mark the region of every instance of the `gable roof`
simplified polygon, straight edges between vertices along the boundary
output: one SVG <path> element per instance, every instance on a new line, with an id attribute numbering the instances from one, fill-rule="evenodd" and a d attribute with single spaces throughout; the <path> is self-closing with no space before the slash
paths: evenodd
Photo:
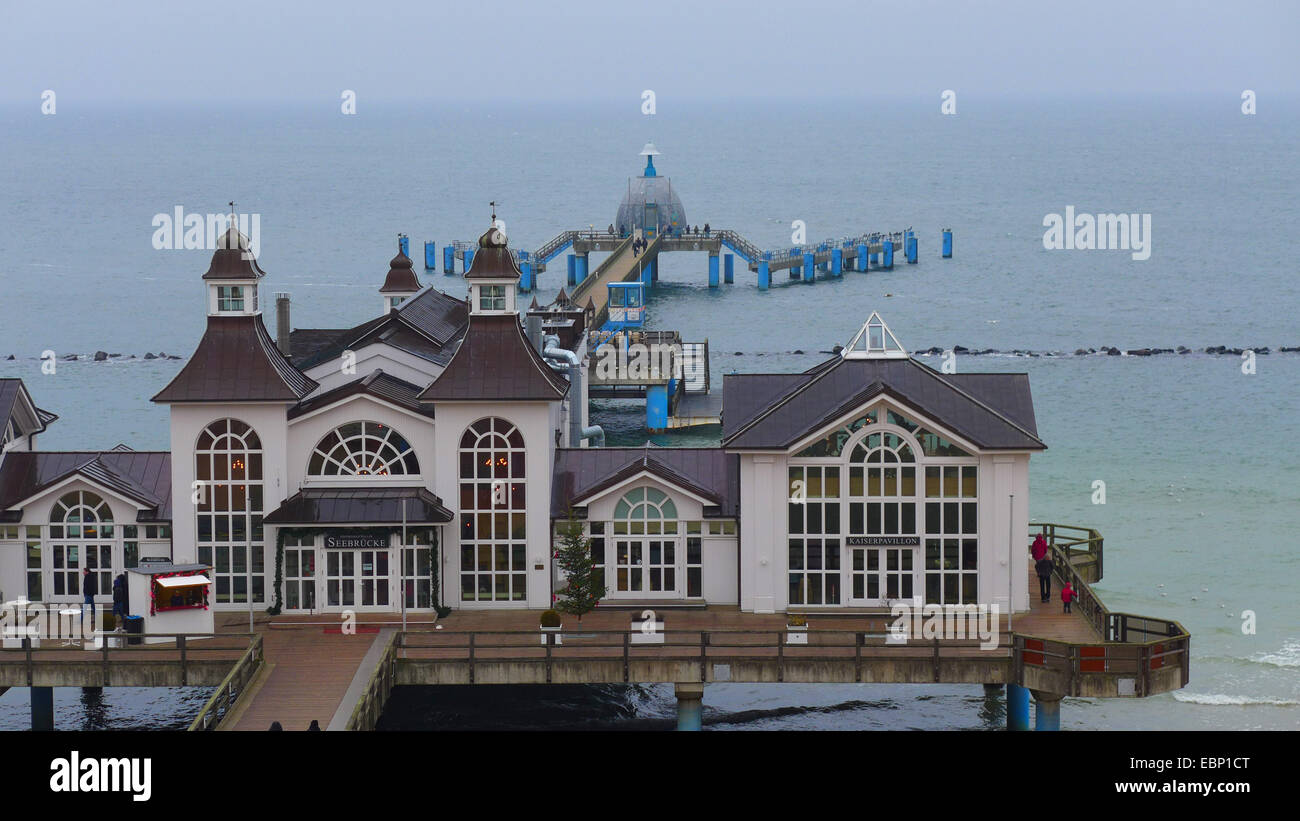
<path id="1" fill-rule="evenodd" d="M 461 401 L 484 400 L 519 401 L 556 401 L 563 398 L 568 387 L 567 381 L 551 369 L 525 337 L 517 314 L 471 316 L 465 337 L 446 368 L 420 395 L 421 401 Z"/>
<path id="2" fill-rule="evenodd" d="M 172 515 L 170 453 L 155 451 L 115 451 L 52 451 L 10 452 L 0 466 L 0 521 L 20 521 L 21 512 L 9 513 L 8 509 L 73 476 L 80 476 L 148 508 L 137 513 L 137 521 L 170 521 Z"/>
<path id="3" fill-rule="evenodd" d="M 717 448 L 577 448 L 557 449 L 553 472 L 551 518 L 567 517 L 569 508 L 643 471 L 648 472 L 667 483 L 707 499 L 719 508 L 719 516 L 726 518 L 737 516 L 739 503 L 739 457 Z"/>
<path id="4" fill-rule="evenodd" d="M 394 376 L 387 374 L 381 369 L 376 369 L 366 376 L 324 392 L 308 397 L 288 411 L 287 417 L 291 420 L 355 395 L 365 394 L 381 399 L 421 415 L 433 417 L 435 412 L 432 407 L 419 401 L 420 387 Z"/>
<path id="5" fill-rule="evenodd" d="M 769 375 L 730 374 L 724 378 L 723 423 L 723 446 L 730 449 L 784 450 L 853 409 L 885 393 L 986 450 L 1040 450 L 1046 447 L 1037 435 L 1027 374 L 986 374 L 968 378 L 942 374 L 911 358 L 858 359 L 837 357 L 783 383 Z M 732 416 L 733 403 L 742 411 Z"/>
<path id="6" fill-rule="evenodd" d="M 293 363 L 304 371 L 337 357 L 345 350 L 355 350 L 374 341 L 383 342 L 440 365 L 450 360 L 452 343 L 463 335 L 467 326 L 469 312 L 467 303 L 429 286 L 394 310 L 348 329 L 295 329 L 289 334 Z"/>
<path id="7" fill-rule="evenodd" d="M 266 330 L 259 315 L 247 316 L 210 316 L 205 332 L 194 354 L 173 380 L 151 400 L 159 403 L 208 402 L 273 401 L 296 402 L 316 388 L 318 384 L 295 368 L 278 349 Z"/>
<path id="8" fill-rule="evenodd" d="M 20 436 L 43 432 L 49 423 L 57 419 L 57 415 L 36 407 L 22 379 L 14 377 L 0 379 L 0 434 L 3 434 L 5 424 L 25 409 L 36 426 L 20 424 L 15 421 L 15 432 Z"/>

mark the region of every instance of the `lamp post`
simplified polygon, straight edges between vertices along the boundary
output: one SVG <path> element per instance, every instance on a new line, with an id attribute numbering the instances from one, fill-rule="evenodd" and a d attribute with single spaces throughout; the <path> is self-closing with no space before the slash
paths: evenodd
<path id="1" fill-rule="evenodd" d="M 399 576 L 402 618 L 402 629 L 404 633 L 407 628 L 407 612 L 405 578 L 405 558 L 407 554 L 407 499 L 402 498 L 402 543 L 399 550 Z"/>
<path id="2" fill-rule="evenodd" d="M 1008 538 L 1009 542 L 1008 565 L 1008 632 L 1012 632 L 1012 622 L 1014 606 L 1013 602 L 1014 578 L 1014 552 L 1015 548 L 1014 525 L 1014 492 L 1009 497 Z"/>

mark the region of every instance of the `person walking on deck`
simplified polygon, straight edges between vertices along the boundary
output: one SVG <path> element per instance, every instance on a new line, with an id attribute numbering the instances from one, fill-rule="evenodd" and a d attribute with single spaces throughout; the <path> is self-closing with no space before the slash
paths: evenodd
<path id="1" fill-rule="evenodd" d="M 1048 546 L 1043 534 L 1039 532 L 1036 536 L 1031 548 L 1031 554 L 1035 562 L 1044 558 L 1048 550 Z"/>
<path id="2" fill-rule="evenodd" d="M 1040 598 L 1041 602 L 1046 603 L 1050 601 L 1051 593 L 1051 576 L 1053 568 L 1052 561 L 1044 556 L 1035 562 L 1035 568 L 1040 584 Z"/>
<path id="3" fill-rule="evenodd" d="M 1063 603 L 1063 613 L 1071 613 L 1071 602 L 1078 597 L 1070 582 L 1067 581 L 1061 592 L 1061 599 Z"/>

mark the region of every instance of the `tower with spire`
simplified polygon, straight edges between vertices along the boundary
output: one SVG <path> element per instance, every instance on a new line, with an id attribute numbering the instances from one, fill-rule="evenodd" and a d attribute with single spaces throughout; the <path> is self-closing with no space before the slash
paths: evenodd
<path id="1" fill-rule="evenodd" d="M 258 283 L 265 273 L 259 266 L 251 250 L 249 239 L 238 230 L 238 220 L 231 201 L 232 209 L 227 229 L 219 238 L 209 268 L 202 278 L 208 286 L 208 316 L 251 316 L 260 314 L 258 295 Z"/>
<path id="2" fill-rule="evenodd" d="M 390 267 L 383 284 L 379 291 L 383 300 L 383 312 L 386 314 L 395 309 L 408 299 L 418 294 L 422 287 L 414 271 L 412 260 L 402 250 L 401 238 L 399 236 L 398 253 L 390 262 Z"/>
<path id="3" fill-rule="evenodd" d="M 483 316 L 517 314 L 516 298 L 521 274 L 508 248 L 506 235 L 498 224 L 494 207 L 491 218 L 493 224 L 478 238 L 478 249 L 474 255 L 470 269 L 464 277 L 469 284 L 469 306 L 471 316 Z"/>

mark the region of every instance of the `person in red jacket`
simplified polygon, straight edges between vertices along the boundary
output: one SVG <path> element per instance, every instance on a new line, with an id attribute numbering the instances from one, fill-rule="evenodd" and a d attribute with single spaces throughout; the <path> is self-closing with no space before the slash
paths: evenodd
<path id="1" fill-rule="evenodd" d="M 1048 546 L 1043 534 L 1039 533 L 1036 537 L 1032 545 L 1031 552 L 1033 558 L 1035 562 L 1040 560 L 1047 554 Z"/>
<path id="2" fill-rule="evenodd" d="M 1070 582 L 1067 581 L 1061 592 L 1061 599 L 1063 603 L 1064 613 L 1071 613 L 1071 602 L 1077 597 L 1077 593 L 1073 588 Z"/>

